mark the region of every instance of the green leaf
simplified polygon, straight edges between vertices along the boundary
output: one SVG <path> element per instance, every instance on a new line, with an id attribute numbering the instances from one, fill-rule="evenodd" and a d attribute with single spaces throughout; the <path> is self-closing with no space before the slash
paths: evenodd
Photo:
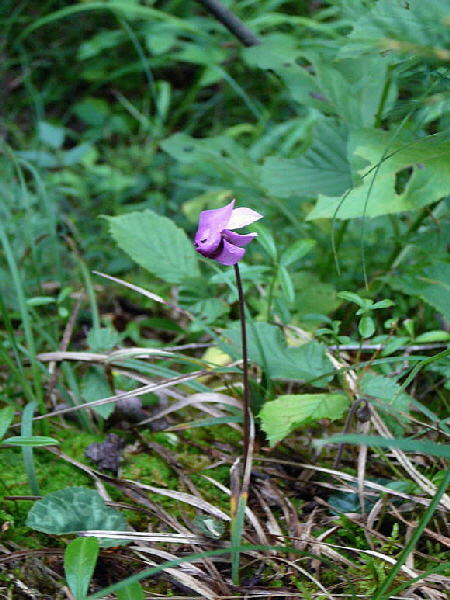
<path id="1" fill-rule="evenodd" d="M 258 234 L 258 241 L 272 259 L 276 262 L 277 256 L 277 250 L 276 246 L 275 241 L 272 235 L 265 226 L 259 223 L 254 223 L 256 224 L 252 224 L 251 229 Z"/>
<path id="2" fill-rule="evenodd" d="M 144 600 L 145 596 L 142 588 L 139 582 L 134 582 L 116 591 L 117 600 Z"/>
<path id="3" fill-rule="evenodd" d="M 49 534 L 62 535 L 87 530 L 127 531 L 126 521 L 120 513 L 114 509 L 106 506 L 99 494 L 95 491 L 82 487 L 69 487 L 62 490 L 54 492 L 35 502 L 28 514 L 26 525 L 38 531 Z M 122 540 L 106 539 L 101 538 L 98 543 L 102 547 L 107 547 L 120 545 L 128 543 Z"/>
<path id="4" fill-rule="evenodd" d="M 418 344 L 440 343 L 445 342 L 450 342 L 450 333 L 446 331 L 438 330 L 433 331 L 429 331 L 422 334 L 416 337 L 414 341 Z"/>
<path id="5" fill-rule="evenodd" d="M 385 299 L 374 303 L 371 308 L 372 310 L 377 309 L 387 308 L 393 306 L 394 304 L 395 303 L 391 300 L 389 299 Z"/>
<path id="6" fill-rule="evenodd" d="M 280 330 L 275 326 L 261 322 L 251 322 L 247 327 L 248 354 L 250 359 L 267 371 L 270 378 L 302 379 L 308 381 L 314 380 L 314 386 L 323 387 L 332 377 L 322 377 L 333 372 L 333 367 L 326 355 L 324 346 L 315 341 L 308 342 L 301 346 L 287 347 L 286 343 Z M 224 339 L 220 345 L 223 350 L 235 358 L 241 357 L 241 344 L 240 323 L 235 323 L 232 327 L 223 331 Z"/>
<path id="7" fill-rule="evenodd" d="M 150 210 L 140 212 L 133 212 L 117 217 L 106 217 L 108 221 L 111 235 L 122 250 L 141 266 L 156 276 L 169 283 L 177 284 L 188 278 L 199 277 L 198 260 L 192 241 L 188 239 L 184 231 L 177 227 L 173 221 Z"/>
<path id="8" fill-rule="evenodd" d="M 419 54 L 445 60 L 445 50 L 450 46 L 450 34 L 446 20 L 448 16 L 448 3 L 440 1 L 425 3 L 421 0 L 408 0 L 408 2 L 394 2 L 390 0 L 378 0 L 366 14 L 356 21 L 354 29 L 347 37 L 347 44 L 340 50 L 339 57 L 360 56 L 364 54 L 389 50 L 388 57 L 391 62 L 399 62 L 402 58 L 400 53 Z M 439 57 L 439 50 L 443 51 Z"/>
<path id="9" fill-rule="evenodd" d="M 363 178 L 361 183 L 352 189 L 344 198 L 319 196 L 319 200 L 307 219 L 326 218 L 336 217 L 342 219 L 356 218 L 364 216 L 371 217 L 420 209 L 440 199 L 450 193 L 450 173 L 448 166 L 450 155 L 450 142 L 440 134 L 414 139 L 407 135 L 394 137 L 389 133 L 377 130 L 361 129 L 351 133 L 349 141 L 350 159 L 356 172 Z M 405 179 L 402 192 L 396 192 L 402 174 Z"/>
<path id="10" fill-rule="evenodd" d="M 409 412 L 409 406 L 413 399 L 405 392 L 399 393 L 400 385 L 392 379 L 381 375 L 366 372 L 360 382 L 360 391 L 362 395 L 372 396 L 389 407 L 391 412 L 397 412 L 399 418 L 404 421 L 406 416 Z"/>
<path id="11" fill-rule="evenodd" d="M 441 313 L 446 319 L 450 321 L 450 263 L 441 261 L 437 261 L 432 263 L 415 264 L 403 274 L 388 279 L 389 284 L 395 289 L 400 290 L 405 293 L 418 296 L 427 302 Z"/>
<path id="12" fill-rule="evenodd" d="M 86 402 L 95 402 L 95 401 L 110 397 L 112 393 L 109 383 L 102 369 L 98 367 L 91 367 L 83 377 L 81 384 L 82 395 Z M 114 410 L 114 402 L 110 402 L 102 405 L 91 407 L 100 417 L 106 419 L 111 415 Z"/>
<path id="13" fill-rule="evenodd" d="M 109 328 L 92 328 L 87 335 L 87 342 L 90 349 L 94 352 L 106 352 L 111 350 L 120 342 L 120 334 L 116 330 Z"/>
<path id="14" fill-rule="evenodd" d="M 89 584 L 95 568 L 99 551 L 99 545 L 98 540 L 94 537 L 82 537 L 74 540 L 70 542 L 65 551 L 64 558 L 64 567 L 66 580 L 75 600 L 85 600 L 87 594 L 89 589 Z"/>
<path id="15" fill-rule="evenodd" d="M 366 339 L 372 337 L 375 331 L 375 325 L 374 321 L 370 315 L 364 315 L 361 319 L 358 326 L 358 330 L 362 337 Z"/>
<path id="16" fill-rule="evenodd" d="M 321 440 L 316 440 L 314 445 L 320 446 L 332 443 L 342 443 L 363 444 L 369 446 L 388 448 L 398 448 L 407 451 L 423 454 L 427 456 L 434 456 L 450 459 L 450 445 L 438 444 L 431 441 L 422 441 L 414 439 L 396 438 L 386 438 L 375 436 L 371 436 L 352 434 L 343 434 L 334 436 Z"/>
<path id="17" fill-rule="evenodd" d="M 333 119 L 323 119 L 315 126 L 313 142 L 305 154 L 297 158 L 290 159 L 275 157 L 269 157 L 265 160 L 262 170 L 262 184 L 270 195 L 281 197 L 300 196 L 309 196 L 321 193 L 330 196 L 341 194 L 352 186 L 352 181 L 349 163 L 347 159 L 347 129 L 345 125 L 337 125 Z"/>
<path id="18" fill-rule="evenodd" d="M 14 406 L 7 406 L 0 410 L 0 440 L 4 436 L 12 422 L 14 418 Z"/>
<path id="19" fill-rule="evenodd" d="M 271 447 L 280 441 L 296 428 L 301 425 L 312 423 L 325 418 L 333 420 L 341 418 L 349 405 L 349 400 L 346 396 L 339 394 L 306 394 L 304 395 L 284 395 L 271 402 L 267 402 L 260 413 L 261 426 L 268 437 Z"/>
<path id="20" fill-rule="evenodd" d="M 182 163 L 194 173 L 201 173 L 210 178 L 213 173 L 215 181 L 222 181 L 224 189 L 232 186 L 235 191 L 239 186 L 253 189 L 259 187 L 260 167 L 249 156 L 248 149 L 242 146 L 229 136 L 224 135 L 201 139 L 195 138 L 183 133 L 177 133 L 166 139 L 160 145 L 163 150 Z"/>
<path id="21" fill-rule="evenodd" d="M 295 290 L 289 273 L 285 267 L 280 266 L 278 273 L 279 278 L 283 292 L 289 306 L 293 304 L 295 300 Z"/>
<path id="22" fill-rule="evenodd" d="M 3 440 L 3 443 L 21 447 L 43 447 L 53 445 L 58 445 L 59 441 L 53 438 L 45 436 L 13 436 Z"/>
<path id="23" fill-rule="evenodd" d="M 56 299 L 52 297 L 35 297 L 27 299 L 26 304 L 29 306 L 41 306 L 50 304 L 56 302 Z"/>
<path id="24" fill-rule="evenodd" d="M 111 113 L 111 110 L 106 101 L 100 98 L 87 97 L 79 103 L 74 104 L 73 109 L 78 118 L 85 122 L 88 126 L 97 127 L 102 126 Z"/>
<path id="25" fill-rule="evenodd" d="M 354 293 L 346 291 L 342 291 L 337 294 L 338 297 L 354 303 L 361 307 L 365 306 L 364 305 L 364 300 L 358 295 Z"/>
<path id="26" fill-rule="evenodd" d="M 52 149 L 57 150 L 61 148 L 64 142 L 65 135 L 65 131 L 63 127 L 57 126 L 54 125 L 45 121 L 38 121 L 38 136 L 40 141 L 51 147 Z"/>
<path id="27" fill-rule="evenodd" d="M 280 266 L 286 267 L 299 260 L 309 252 L 316 246 L 316 240 L 310 239 L 302 239 L 298 240 L 289 246 L 283 253 L 280 259 Z"/>

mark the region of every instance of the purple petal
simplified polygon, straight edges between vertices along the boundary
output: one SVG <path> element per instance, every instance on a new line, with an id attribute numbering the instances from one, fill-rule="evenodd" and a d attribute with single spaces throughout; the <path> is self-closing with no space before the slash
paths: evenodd
<path id="1" fill-rule="evenodd" d="M 223 232 L 224 239 L 225 239 L 235 246 L 242 247 L 248 245 L 256 236 L 257 238 L 257 233 L 243 234 L 245 235 L 238 234 L 229 230 L 225 229 Z"/>
<path id="2" fill-rule="evenodd" d="M 230 243 L 224 239 L 223 242 L 223 248 L 220 253 L 216 256 L 214 258 L 216 261 L 224 265 L 229 266 L 234 265 L 242 259 L 245 254 L 246 250 Z"/>
<path id="3" fill-rule="evenodd" d="M 264 216 L 249 208 L 242 207 L 232 210 L 231 217 L 228 222 L 226 226 L 227 229 L 235 229 L 243 227 L 248 225 L 258 220 Z"/>
<path id="4" fill-rule="evenodd" d="M 213 253 L 217 250 L 221 242 L 222 236 L 222 232 L 227 226 L 234 208 L 235 200 L 232 200 L 232 202 L 224 207 L 219 209 L 204 211 L 200 214 L 198 230 L 194 238 L 195 247 L 197 251 L 205 255 Z"/>

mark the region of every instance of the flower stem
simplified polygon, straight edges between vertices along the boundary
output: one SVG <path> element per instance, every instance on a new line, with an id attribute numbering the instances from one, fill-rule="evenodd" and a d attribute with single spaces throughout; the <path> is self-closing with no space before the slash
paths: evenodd
<path id="1" fill-rule="evenodd" d="M 248 372 L 247 339 L 246 330 L 245 303 L 243 290 L 238 263 L 234 265 L 236 279 L 236 283 L 238 291 L 239 307 L 241 328 L 242 346 L 243 374 L 243 431 L 244 435 L 243 446 L 243 472 L 245 473 L 248 459 L 250 443 L 251 414 L 250 401 L 250 394 Z"/>

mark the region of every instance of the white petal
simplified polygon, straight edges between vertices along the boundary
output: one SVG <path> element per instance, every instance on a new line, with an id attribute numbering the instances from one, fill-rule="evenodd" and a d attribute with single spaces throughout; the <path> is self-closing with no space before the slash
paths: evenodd
<path id="1" fill-rule="evenodd" d="M 232 211 L 230 219 L 226 227 L 228 229 L 235 229 L 243 227 L 248 225 L 258 220 L 264 216 L 250 208 L 240 207 L 242 208 L 237 208 Z"/>

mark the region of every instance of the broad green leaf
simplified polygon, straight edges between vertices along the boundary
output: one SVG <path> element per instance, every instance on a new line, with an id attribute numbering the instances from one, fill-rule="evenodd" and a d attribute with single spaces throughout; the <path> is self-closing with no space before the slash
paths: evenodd
<path id="1" fill-rule="evenodd" d="M 330 380 L 329 374 L 333 372 L 333 367 L 325 353 L 325 347 L 317 342 L 312 341 L 296 347 L 288 347 L 279 328 L 263 322 L 253 322 L 247 325 L 247 332 L 248 354 L 250 359 L 267 371 L 271 378 L 303 379 L 307 381 L 313 381 L 315 386 L 322 387 Z M 222 350 L 235 358 L 241 357 L 241 344 L 240 323 L 235 323 L 232 327 L 223 331 L 224 340 L 220 343 Z M 324 374 L 329 376 L 324 378 Z"/>
<path id="2" fill-rule="evenodd" d="M 112 392 L 105 374 L 101 368 L 92 366 L 84 376 L 83 376 L 81 384 L 82 394 L 86 402 L 94 402 L 111 396 Z M 103 418 L 108 418 L 114 410 L 114 402 L 92 407 L 95 412 Z"/>
<path id="3" fill-rule="evenodd" d="M 0 410 L 0 441 L 7 431 L 9 427 L 13 421 L 14 417 L 14 406 L 7 406 Z"/>
<path id="4" fill-rule="evenodd" d="M 349 405 L 349 399 L 341 394 L 307 394 L 303 395 L 284 395 L 271 402 L 266 403 L 260 413 L 261 426 L 268 437 L 271 447 L 280 441 L 296 428 L 301 425 L 305 425 L 325 418 L 333 420 L 341 418 Z"/>
<path id="5" fill-rule="evenodd" d="M 341 194 L 352 186 L 352 181 L 350 167 L 347 157 L 347 129 L 345 125 L 337 125 L 333 119 L 323 119 L 315 126 L 313 142 L 305 154 L 297 158 L 289 159 L 270 156 L 265 160 L 262 170 L 262 184 L 269 194 L 280 197 L 299 196 L 310 196 L 318 194 L 325 194 L 331 196 Z"/>
<path id="6" fill-rule="evenodd" d="M 122 588 L 116 592 L 117 600 L 144 600 L 145 596 L 142 588 L 139 582 L 133 582 Z"/>
<path id="7" fill-rule="evenodd" d="M 378 0 L 366 14 L 356 21 L 353 31 L 347 36 L 347 43 L 339 52 L 339 57 L 358 56 L 369 53 L 384 51 L 391 62 L 400 62 L 401 54 L 405 53 L 443 60 L 448 60 L 445 53 L 450 45 L 450 33 L 447 23 L 450 7 L 447 0 L 428 2 L 421 0 L 410 0 L 403 2 L 388 0 Z"/>
<path id="8" fill-rule="evenodd" d="M 242 53 L 245 60 L 249 66 L 274 71 L 284 82 L 293 99 L 300 104 L 312 107 L 325 114 L 333 113 L 333 107 L 326 97 L 316 78 L 308 73 L 297 61 L 302 52 L 296 48 L 292 37 L 281 34 L 268 34 L 260 44 L 247 48 Z"/>
<path id="9" fill-rule="evenodd" d="M 388 90 L 387 96 L 384 100 L 384 114 L 391 108 L 397 94 L 396 88 L 391 79 L 389 87 L 385 88 L 388 75 L 389 60 L 382 56 L 368 57 L 362 59 L 337 59 L 322 53 L 311 58 L 316 72 L 316 80 L 320 86 L 323 94 L 330 102 L 334 109 L 348 126 L 352 128 L 363 127 L 373 127 L 379 109 L 383 94 Z"/>
<path id="10" fill-rule="evenodd" d="M 73 533 L 86 530 L 127 531 L 126 521 L 120 513 L 114 509 L 106 506 L 99 494 L 95 491 L 82 487 L 69 487 L 62 490 L 54 492 L 35 502 L 28 514 L 27 525 L 31 528 L 45 533 L 59 535 Z M 126 544 L 126 541 L 100 538 L 98 543 L 102 547 L 108 547 Z"/>
<path id="11" fill-rule="evenodd" d="M 112 350 L 112 348 L 118 344 L 120 340 L 120 335 L 116 330 L 109 328 L 92 328 L 89 332 L 87 336 L 87 342 L 90 349 L 94 352 L 103 352 Z"/>
<path id="12" fill-rule="evenodd" d="M 65 551 L 64 558 L 64 566 L 66 581 L 75 600 L 85 600 L 87 594 L 89 589 L 89 584 L 95 568 L 99 551 L 99 545 L 98 540 L 94 537 L 84 537 L 75 539 L 69 543 Z"/>
<path id="13" fill-rule="evenodd" d="M 288 247 L 283 253 L 280 258 L 280 266 L 286 267 L 299 260 L 309 252 L 316 246 L 316 240 L 310 239 L 300 239 L 295 242 Z"/>
<path id="14" fill-rule="evenodd" d="M 192 241 L 188 239 L 184 231 L 177 227 L 173 221 L 150 210 L 140 212 L 134 212 L 116 217 L 107 217 L 111 234 L 119 247 L 141 266 L 168 283 L 177 284 L 188 278 L 199 277 L 198 260 Z"/>
<path id="15" fill-rule="evenodd" d="M 43 447 L 53 445 L 58 445 L 59 441 L 53 438 L 46 436 L 35 436 L 15 436 L 4 439 L 2 443 L 22 447 Z"/>
<path id="16" fill-rule="evenodd" d="M 437 261 L 430 264 L 417 264 L 409 268 L 405 273 L 389 279 L 388 282 L 394 289 L 400 290 L 404 293 L 418 296 L 427 302 L 436 309 L 448 320 L 450 320 L 450 263 L 441 261 Z"/>
<path id="17" fill-rule="evenodd" d="M 315 207 L 306 219 L 310 220 L 320 218 L 334 218 L 347 219 L 365 216 L 372 217 L 420 209 L 440 199 L 450 193 L 450 171 L 448 167 L 450 156 L 450 141 L 439 134 L 416 139 L 405 136 L 400 136 L 394 139 L 391 134 L 382 131 L 362 129 L 351 133 L 349 143 L 350 159 L 358 174 L 364 177 L 361 184 L 357 185 L 345 197 L 327 197 L 320 195 Z M 402 170 L 406 181 L 403 192 L 397 193 L 396 188 Z"/>

